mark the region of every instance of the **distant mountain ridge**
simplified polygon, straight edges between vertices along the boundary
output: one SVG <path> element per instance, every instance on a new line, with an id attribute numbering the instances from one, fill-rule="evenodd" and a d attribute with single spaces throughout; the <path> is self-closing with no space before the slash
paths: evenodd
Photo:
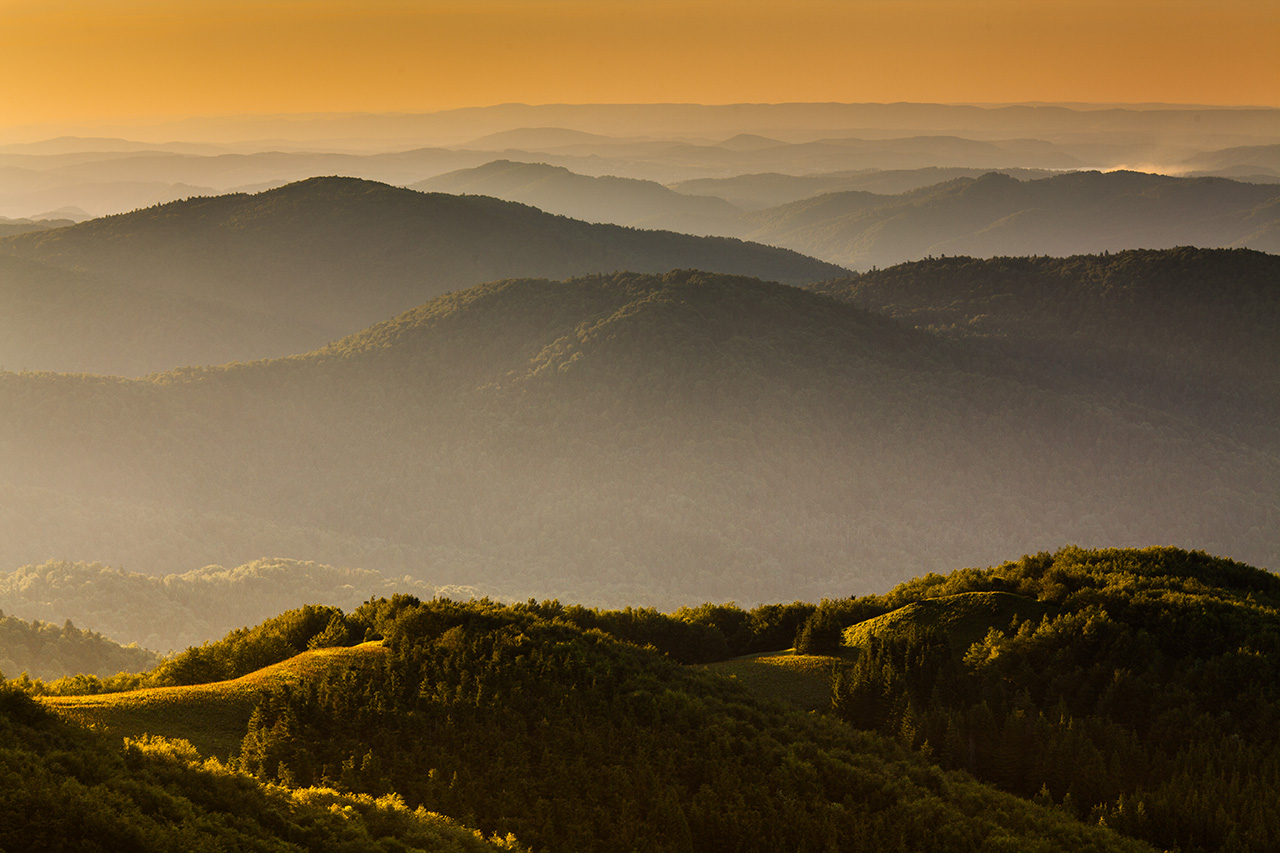
<path id="1" fill-rule="evenodd" d="M 718 198 L 683 195 L 655 182 L 607 176 L 591 177 L 574 173 L 563 167 L 498 160 L 479 167 L 449 173 L 411 185 L 411 190 L 488 195 L 532 205 L 546 211 L 592 222 L 607 222 L 641 228 L 659 228 L 697 234 L 731 233 L 734 229 L 732 222 L 726 226 L 722 221 L 738 216 L 738 208 Z"/>
<path id="2" fill-rule="evenodd" d="M 1014 169 L 995 170 L 969 167 L 927 168 L 890 170 L 872 169 L 817 174 L 795 175 L 772 173 L 745 174 L 726 178 L 710 178 L 682 181 L 670 185 L 675 191 L 688 194 L 720 197 L 746 210 L 762 210 L 832 193 L 857 190 L 886 195 L 894 195 L 964 177 L 976 178 L 994 171 L 1024 180 L 1035 178 L 1050 177 L 1053 173 L 1046 170 Z"/>
<path id="3" fill-rule="evenodd" d="M 46 307 L 12 264 L 10 289 L 20 293 L 29 313 L 4 318 L 27 336 L 49 326 L 44 316 L 57 315 L 84 334 L 97 324 L 97 348 L 108 351 L 109 359 L 94 360 L 90 352 L 79 366 L 56 365 L 59 369 L 108 370 L 123 361 L 109 342 L 117 327 L 150 326 L 154 341 L 141 340 L 127 355 L 142 373 L 184 365 L 287 355 L 310 349 L 411 308 L 445 291 L 512 276 L 566 276 L 623 269 L 657 272 L 683 267 L 753 275 L 798 284 L 844 274 L 844 269 L 783 250 L 726 238 L 705 238 L 584 223 L 493 198 L 427 194 L 356 179 L 317 178 L 256 194 L 195 198 L 49 231 L 0 239 L 0 256 L 11 255 L 98 280 L 93 314 L 80 317 L 75 303 Z M 175 301 L 179 315 L 205 311 L 203 324 L 175 327 L 171 310 L 159 306 Z M 0 353 L 1 363 L 44 368 L 15 349 Z M 150 309 L 138 294 L 153 293 Z"/>
<path id="4" fill-rule="evenodd" d="M 861 270 L 942 254 L 975 256 L 1067 255 L 1190 245 L 1212 248 L 1240 247 L 1280 253 L 1280 186 L 1242 183 L 1219 178 L 1182 179 L 1135 172 L 1076 172 L 1039 180 L 1021 181 L 994 172 L 977 179 L 964 178 L 890 197 L 854 192 L 834 193 L 746 215 L 752 225 L 741 236 L 793 249 Z"/>

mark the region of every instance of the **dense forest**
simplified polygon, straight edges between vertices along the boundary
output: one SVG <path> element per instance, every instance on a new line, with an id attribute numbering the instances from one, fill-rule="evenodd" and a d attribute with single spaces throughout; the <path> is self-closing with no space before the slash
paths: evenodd
<path id="1" fill-rule="evenodd" d="M 1280 770 L 1280 577 L 1237 563 L 1173 549 L 1094 551 L 1064 549 L 987 569 L 926 577 L 894 589 L 882 599 L 892 614 L 848 627 L 845 641 L 857 649 L 856 662 L 838 673 L 833 686 L 834 713 L 859 728 L 885 733 L 925 753 L 943 767 L 960 768 L 1023 797 L 1058 804 L 1085 820 L 1102 823 L 1164 849 L 1186 851 L 1266 851 L 1280 846 L 1280 817 L 1271 805 Z"/>
<path id="2" fill-rule="evenodd" d="M 294 651 L 380 641 L 385 654 L 349 658 L 305 680 L 263 690 L 243 725 L 243 739 L 227 761 L 231 767 L 291 791 L 313 785 L 367 798 L 399 796 L 407 806 L 452 815 L 490 835 L 512 835 L 535 850 L 993 850 L 1149 850 L 1066 812 L 996 792 L 963 774 L 943 772 L 887 738 L 861 733 L 831 717 L 813 717 L 761 699 L 719 676 L 677 663 L 646 640 L 685 634 L 676 647 L 727 650 L 727 638 L 707 617 L 727 618 L 735 608 L 695 608 L 682 615 L 590 610 L 551 602 L 504 605 L 395 596 L 371 601 L 347 615 L 333 609 L 304 608 L 189 651 L 159 667 L 145 685 L 194 684 L 232 676 Z M 145 717 L 152 732 L 187 731 L 193 716 L 180 687 L 169 687 L 162 715 Z M 101 721 L 119 735 L 139 723 L 129 715 L 130 692 Z M 763 608 L 739 621 L 763 628 L 769 621 Z M 615 629 L 635 637 L 624 643 L 608 632 Z M 74 717 L 76 706 L 49 700 Z"/>
<path id="3" fill-rule="evenodd" d="M 1183 247 L 1164 251 L 1141 250 L 1071 257 L 933 258 L 814 285 L 813 289 L 955 340 L 961 340 L 1002 353 L 1075 389 L 1140 403 L 1201 424 L 1274 453 L 1280 449 L 1280 387 L 1273 372 L 1261 366 L 1280 364 L 1280 257 L 1247 250 L 1218 250 Z"/>
<path id="4" fill-rule="evenodd" d="M 369 798 L 393 796 L 540 850 L 687 849 L 1089 850 L 1268 851 L 1280 841 L 1271 792 L 1280 772 L 1280 679 L 1280 578 L 1238 562 L 1172 548 L 1091 551 L 1067 547 L 992 567 L 923 576 L 879 595 L 741 608 L 731 604 L 690 606 L 668 614 L 649 609 L 604 610 L 548 601 L 508 605 L 403 596 L 372 599 L 352 611 L 308 605 L 176 655 L 141 677 L 22 684 L 63 714 L 131 738 L 150 733 L 208 741 L 199 728 L 223 683 L 286 666 L 299 674 L 284 681 L 259 680 L 254 700 L 220 720 L 240 733 L 220 759 L 229 767 L 290 790 L 318 786 Z M 792 645 L 796 654 L 827 654 L 831 702 L 822 715 L 791 710 L 774 684 L 759 695 L 700 664 Z M 362 652 L 305 661 L 318 650 Z M 1129 848 L 1103 828 L 1134 839 Z"/>
<path id="5" fill-rule="evenodd" d="M 52 552 L 162 576 L 213 562 L 234 567 L 268 554 L 289 554 L 341 566 L 375 565 L 389 575 L 409 574 L 432 589 L 460 583 L 513 598 L 554 595 L 583 603 L 679 606 L 690 601 L 808 599 L 879 589 L 957 560 L 980 565 L 1027 544 L 1057 548 L 1063 541 L 1133 545 L 1174 540 L 1266 565 L 1274 562 L 1280 458 L 1179 418 L 1111 396 L 1095 397 L 964 341 L 951 341 L 823 296 L 757 280 L 684 271 L 656 277 L 636 274 L 499 282 L 451 294 L 304 357 L 176 372 L 141 380 L 43 374 L 0 373 L 0 475 L 13 499 L 0 514 L 0 559 L 11 565 L 39 564 Z"/>
<path id="6" fill-rule="evenodd" d="M 121 741 L 61 720 L 12 685 L 0 684 L 0 846 L 7 850 L 161 851 L 186 850 L 286 851 L 321 850 L 451 853 L 525 849 L 509 838 L 488 838 L 439 815 L 409 808 L 395 795 L 375 797 L 321 788 L 289 788 L 266 784 L 213 760 L 203 760 L 189 743 L 145 736 Z"/>
<path id="7" fill-rule="evenodd" d="M 108 676 L 123 672 L 136 673 L 152 669 L 161 661 L 158 655 L 136 645 L 123 646 L 94 631 L 78 629 L 69 618 L 60 626 L 44 622 L 19 619 L 0 610 L 0 677 L 16 678 L 25 673 L 32 679 L 54 679 L 81 674 L 92 676 Z"/>

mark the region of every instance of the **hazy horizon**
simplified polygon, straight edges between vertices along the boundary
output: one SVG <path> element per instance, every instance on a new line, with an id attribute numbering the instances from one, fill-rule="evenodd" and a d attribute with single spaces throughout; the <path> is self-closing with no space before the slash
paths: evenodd
<path id="1" fill-rule="evenodd" d="M 56 121 L 14 122 L 0 120 L 0 151 L 55 142 L 128 142 L 156 146 L 193 145 L 230 146 L 243 151 L 314 150 L 362 152 L 410 150 L 417 147 L 459 147 L 489 133 L 534 127 L 565 127 L 573 129 L 599 125 L 604 119 L 590 113 L 612 112 L 607 125 L 593 130 L 608 136 L 611 129 L 625 136 L 711 141 L 705 134 L 724 128 L 724 132 L 784 135 L 787 142 L 814 141 L 829 133 L 855 132 L 874 139 L 890 131 L 996 133 L 1006 128 L 1034 130 L 1037 123 L 1055 129 L 1058 122 L 1009 121 L 1002 113 L 1010 111 L 1133 114 L 1130 124 L 1169 113 L 1263 114 L 1268 140 L 1280 137 L 1280 100 L 1275 105 L 1183 102 L 1045 101 L 791 100 L 718 102 L 687 100 L 619 101 L 505 101 L 439 109 L 290 111 L 286 110 L 236 111 L 100 118 L 70 118 Z M 850 118 L 824 125 L 789 124 L 749 117 L 765 110 L 845 110 Z M 653 121 L 656 113 L 667 110 L 695 110 L 718 115 L 714 124 L 686 128 Z M 900 117 L 902 110 L 969 113 L 968 119 L 948 119 L 942 124 Z M 547 125 L 523 125 L 511 115 L 548 116 Z M 865 114 L 873 109 L 886 116 L 868 119 Z M 1216 130 L 1206 126 L 1204 135 L 1212 136 Z"/>
<path id="2" fill-rule="evenodd" d="M 1131 0 L 1096 5 L 1054 0 L 1029 6 L 1000 0 L 861 2 L 799 1 L 784 8 L 765 2 L 635 0 L 627 3 L 561 0 L 408 3 L 404 0 L 378 0 L 355 7 L 326 0 L 196 0 L 177 9 L 153 0 L 127 0 L 107 6 L 83 0 L 0 0 L 0 71 L 10 80 L 0 110 L 7 126 L 100 124 L 145 117 L 343 113 L 422 113 L 504 103 L 1010 103 L 1204 104 L 1280 106 L 1280 71 L 1270 58 L 1280 38 L 1280 7 L 1263 0 L 1230 0 L 1212 5 Z"/>

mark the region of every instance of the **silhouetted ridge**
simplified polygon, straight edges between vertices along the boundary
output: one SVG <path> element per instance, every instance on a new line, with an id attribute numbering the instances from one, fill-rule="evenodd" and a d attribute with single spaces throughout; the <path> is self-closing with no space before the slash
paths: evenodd
<path id="1" fill-rule="evenodd" d="M 1003 256 L 1018 255 L 1059 255 L 1192 245 L 1208 247 L 1245 247 L 1274 252 L 1279 250 L 1276 207 L 1280 186 L 1241 183 L 1220 178 L 1178 178 L 1130 171 L 1069 173 L 1022 182 L 998 172 L 975 178 L 960 178 L 893 196 L 876 196 L 861 192 L 834 193 L 743 215 L 750 225 L 742 235 L 861 269 L 939 255 Z"/>
<path id="2" fill-rule="evenodd" d="M 441 297 L 389 321 L 331 344 L 311 357 L 327 358 L 379 351 L 414 359 L 433 352 L 432 370 L 445 368 L 441 348 L 468 348 L 459 368 L 486 366 L 508 380 L 602 367 L 618 372 L 628 363 L 661 362 L 672 380 L 713 363 L 738 372 L 745 366 L 737 360 L 744 348 L 771 353 L 771 369 L 800 368 L 853 356 L 900 364 L 924 357 L 945 357 L 934 341 L 877 315 L 800 290 L 748 278 L 679 270 L 656 276 L 628 272 L 558 281 L 525 279 L 496 282 Z M 484 358 L 471 358 L 471 348 L 483 348 Z"/>
<path id="3" fill-rule="evenodd" d="M 312 348 L 402 312 L 446 291 L 513 276 L 563 277 L 627 269 L 651 273 L 689 267 L 800 284 L 844 274 L 844 270 L 788 251 L 735 240 L 590 224 L 489 197 L 422 193 L 352 178 L 325 177 L 306 180 L 261 193 L 194 198 L 51 231 L 0 240 L 0 251 L 91 274 L 127 288 L 149 290 L 208 306 L 208 329 L 180 337 L 192 338 L 190 364 L 285 355 Z M 166 355 L 176 349 L 166 335 L 166 316 L 157 309 L 149 315 L 155 330 L 157 352 Z M 228 320 L 228 308 L 275 328 L 249 335 Z M 237 341 L 216 354 L 220 340 Z"/>

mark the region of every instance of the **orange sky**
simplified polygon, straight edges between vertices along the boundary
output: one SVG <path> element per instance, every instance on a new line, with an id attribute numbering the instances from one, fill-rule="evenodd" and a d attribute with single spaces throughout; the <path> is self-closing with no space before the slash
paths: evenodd
<path id="1" fill-rule="evenodd" d="M 423 111 L 506 102 L 658 102 L 897 101 L 972 102 L 1057 101 L 1202 103 L 1280 105 L 1280 3 L 1275 0 L 970 0 L 734 0 L 369 0 L 343 3 L 288 0 L 0 0 L 0 127 L 194 115 L 327 111 Z"/>

